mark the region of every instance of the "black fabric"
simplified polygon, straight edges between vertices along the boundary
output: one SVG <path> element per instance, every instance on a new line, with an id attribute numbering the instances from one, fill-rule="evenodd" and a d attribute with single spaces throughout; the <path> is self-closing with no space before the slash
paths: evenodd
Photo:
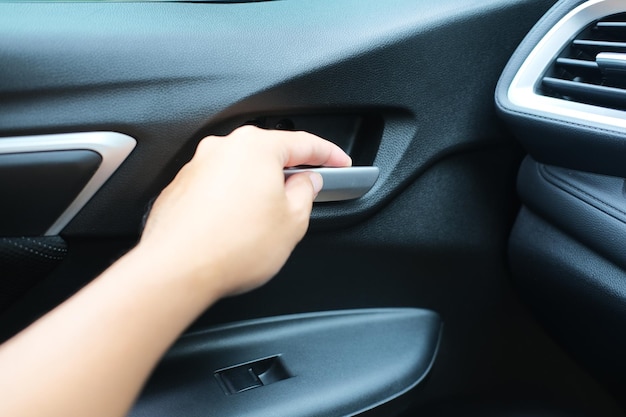
<path id="1" fill-rule="evenodd" d="M 35 284 L 53 270 L 64 258 L 67 253 L 67 244 L 60 236 L 49 236 L 47 237 L 36 237 L 0 238 L 0 311 L 4 310 Z"/>

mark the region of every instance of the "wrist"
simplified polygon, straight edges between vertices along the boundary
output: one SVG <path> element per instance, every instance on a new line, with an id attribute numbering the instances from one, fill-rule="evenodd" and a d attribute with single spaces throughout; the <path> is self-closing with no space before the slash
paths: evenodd
<path id="1" fill-rule="evenodd" d="M 139 279 L 144 280 L 152 287 L 159 287 L 170 294 L 172 298 L 185 300 L 191 306 L 196 306 L 202 311 L 222 297 L 219 286 L 219 268 L 216 262 L 204 258 L 202 266 L 197 262 L 190 261 L 188 257 L 179 256 L 175 253 L 164 253 L 164 249 L 159 245 L 153 245 L 141 242 L 119 260 L 120 264 Z"/>

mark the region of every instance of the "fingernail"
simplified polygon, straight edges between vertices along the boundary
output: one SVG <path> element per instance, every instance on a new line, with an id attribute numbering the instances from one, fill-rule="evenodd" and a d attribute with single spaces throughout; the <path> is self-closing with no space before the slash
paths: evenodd
<path id="1" fill-rule="evenodd" d="M 314 192 L 316 196 L 321 190 L 323 186 L 323 180 L 322 176 L 318 173 L 314 172 L 309 172 L 309 177 L 313 186 Z"/>

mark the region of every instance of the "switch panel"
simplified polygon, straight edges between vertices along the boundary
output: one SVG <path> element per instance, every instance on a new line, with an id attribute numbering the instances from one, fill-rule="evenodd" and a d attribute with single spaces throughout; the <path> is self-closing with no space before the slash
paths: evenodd
<path id="1" fill-rule="evenodd" d="M 280 356 L 274 356 L 272 357 L 263 359 L 223 369 L 215 372 L 215 376 L 220 384 L 225 394 L 229 395 L 236 394 L 286 379 L 291 377 L 281 360 Z"/>

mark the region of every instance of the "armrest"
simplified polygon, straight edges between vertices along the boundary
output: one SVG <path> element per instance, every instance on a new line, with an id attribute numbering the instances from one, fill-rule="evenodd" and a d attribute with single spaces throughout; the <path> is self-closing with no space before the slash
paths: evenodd
<path id="1" fill-rule="evenodd" d="M 186 417 L 215 416 L 259 417 L 264 416 L 351 416 L 388 402 L 413 388 L 427 375 L 436 354 L 441 328 L 440 317 L 432 311 L 406 308 L 351 310 L 284 316 L 236 323 L 183 336 L 166 356 L 154 373 L 130 415 L 151 417 L 181 415 Z"/>

